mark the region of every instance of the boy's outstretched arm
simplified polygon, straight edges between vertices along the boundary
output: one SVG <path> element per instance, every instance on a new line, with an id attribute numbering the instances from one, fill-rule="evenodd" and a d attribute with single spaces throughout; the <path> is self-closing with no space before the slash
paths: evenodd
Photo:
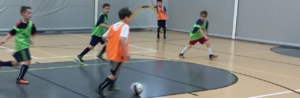
<path id="1" fill-rule="evenodd" d="M 154 5 L 153 0 L 151 0 L 153 7 L 155 7 L 155 3 Z"/>
<path id="2" fill-rule="evenodd" d="M 100 26 L 106 28 L 108 28 L 111 27 L 103 23 L 101 23 Z"/>
<path id="3" fill-rule="evenodd" d="M 209 38 L 206 34 L 205 35 L 202 29 L 199 29 L 199 30 L 204 37 L 204 38 L 208 40 Z"/>
<path id="4" fill-rule="evenodd" d="M 8 34 L 7 35 L 4 39 L 4 40 L 0 42 L 0 46 L 1 46 L 7 42 L 11 37 L 14 37 L 12 35 Z"/>

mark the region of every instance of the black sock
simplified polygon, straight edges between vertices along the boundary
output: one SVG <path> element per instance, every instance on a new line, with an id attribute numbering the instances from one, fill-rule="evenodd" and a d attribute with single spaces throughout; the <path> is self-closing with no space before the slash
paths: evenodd
<path id="1" fill-rule="evenodd" d="M 12 67 L 13 65 L 12 66 L 12 61 L 7 61 L 9 62 L 0 62 L 0 66 L 7 66 Z"/>
<path id="2" fill-rule="evenodd" d="M 102 49 L 99 55 L 97 56 L 102 56 L 106 49 L 106 44 Z"/>
<path id="3" fill-rule="evenodd" d="M 23 79 L 23 78 L 25 75 L 29 67 L 30 66 L 24 65 L 22 65 L 22 67 L 20 71 L 19 78 L 18 76 L 17 80 Z"/>
<path id="4" fill-rule="evenodd" d="M 161 37 L 159 36 L 160 34 L 159 35 L 160 31 L 160 26 L 157 30 L 157 38 Z"/>
<path id="5" fill-rule="evenodd" d="M 105 88 L 111 84 L 113 80 L 112 80 L 108 78 L 106 78 L 106 80 L 100 85 L 99 85 L 98 89 L 101 90 L 105 89 Z"/>
<path id="6" fill-rule="evenodd" d="M 88 47 L 78 56 L 82 56 L 82 57 L 90 51 L 89 47 Z"/>
<path id="7" fill-rule="evenodd" d="M 163 27 L 164 37 L 166 37 L 166 27 Z"/>
<path id="8" fill-rule="evenodd" d="M 117 78 L 111 82 L 110 88 L 115 87 L 115 83 L 117 79 Z"/>

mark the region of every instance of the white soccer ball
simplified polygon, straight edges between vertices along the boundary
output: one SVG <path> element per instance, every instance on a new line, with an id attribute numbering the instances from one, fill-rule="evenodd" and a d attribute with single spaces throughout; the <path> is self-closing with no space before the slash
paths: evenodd
<path id="1" fill-rule="evenodd" d="M 135 84 L 134 82 L 131 86 L 131 90 L 132 92 L 135 96 L 139 96 L 143 91 L 143 87 L 142 84 L 136 82 Z"/>

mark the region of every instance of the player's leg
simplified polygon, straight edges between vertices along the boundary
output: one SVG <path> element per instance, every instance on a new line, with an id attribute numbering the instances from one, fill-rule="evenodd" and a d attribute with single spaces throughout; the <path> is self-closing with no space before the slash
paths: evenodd
<path id="1" fill-rule="evenodd" d="M 106 46 L 104 41 L 101 37 L 100 42 L 103 46 L 104 45 L 101 51 L 98 55 L 98 57 L 97 55 L 98 59 L 103 60 L 101 61 L 105 61 L 105 60 L 102 55 L 103 55 L 106 50 Z"/>
<path id="2" fill-rule="evenodd" d="M 95 48 L 94 47 L 99 43 L 99 37 L 93 36 L 92 35 L 92 39 L 91 39 L 89 47 L 86 48 L 82 53 L 77 56 L 77 60 L 81 62 L 84 62 L 83 57 L 85 55 L 91 50 Z"/>
<path id="3" fill-rule="evenodd" d="M 179 55 L 180 58 L 185 58 L 184 55 L 185 52 L 198 42 L 200 40 L 193 40 L 195 41 L 190 41 L 188 46 L 184 48 L 180 54 Z"/>
<path id="4" fill-rule="evenodd" d="M 212 61 L 213 59 L 219 57 L 217 55 L 213 55 L 212 48 L 211 50 L 209 41 L 204 38 L 203 38 L 199 40 L 201 41 L 200 42 L 201 44 L 205 44 L 207 48 L 209 55 L 209 57 Z"/>
<path id="5" fill-rule="evenodd" d="M 24 62 L 24 63 L 21 68 L 20 71 L 19 75 L 16 82 L 18 84 L 29 84 L 29 82 L 24 79 L 24 77 L 28 69 L 31 62 L 31 57 L 29 51 L 29 49 L 25 49 L 23 50 L 22 50 L 14 54 L 14 56 L 18 62 Z"/>
<path id="6" fill-rule="evenodd" d="M 10 61 L 4 62 L 0 61 L 0 67 L 4 66 L 11 67 L 15 66 L 19 66 L 19 62 L 17 61 Z"/>
<path id="7" fill-rule="evenodd" d="M 164 35 L 164 39 L 166 39 L 166 20 L 162 20 L 162 24 L 161 24 L 163 29 Z"/>
<path id="8" fill-rule="evenodd" d="M 160 39 L 160 33 L 159 35 L 160 31 L 160 30 L 162 26 L 161 23 L 162 25 L 162 21 L 160 20 L 158 20 L 158 24 L 157 33 L 157 39 Z"/>
<path id="9" fill-rule="evenodd" d="M 108 76 L 105 81 L 103 81 L 99 86 L 97 90 L 96 88 L 96 92 L 100 95 L 102 96 L 106 96 L 103 92 L 103 91 L 106 87 L 110 86 L 109 90 L 113 90 L 115 91 L 120 89 L 118 87 L 117 89 L 114 85 L 115 82 L 117 77 L 119 74 L 122 68 L 122 62 L 117 62 L 111 61 L 111 67 L 112 65 L 111 71 L 111 75 Z"/>

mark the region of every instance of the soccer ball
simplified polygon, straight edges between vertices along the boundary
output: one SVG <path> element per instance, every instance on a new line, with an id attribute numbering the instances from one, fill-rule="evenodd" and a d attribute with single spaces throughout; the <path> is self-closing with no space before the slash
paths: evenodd
<path id="1" fill-rule="evenodd" d="M 132 92 L 135 96 L 139 96 L 143 91 L 143 87 L 142 84 L 136 82 L 135 84 L 134 82 L 131 86 L 131 90 Z"/>

